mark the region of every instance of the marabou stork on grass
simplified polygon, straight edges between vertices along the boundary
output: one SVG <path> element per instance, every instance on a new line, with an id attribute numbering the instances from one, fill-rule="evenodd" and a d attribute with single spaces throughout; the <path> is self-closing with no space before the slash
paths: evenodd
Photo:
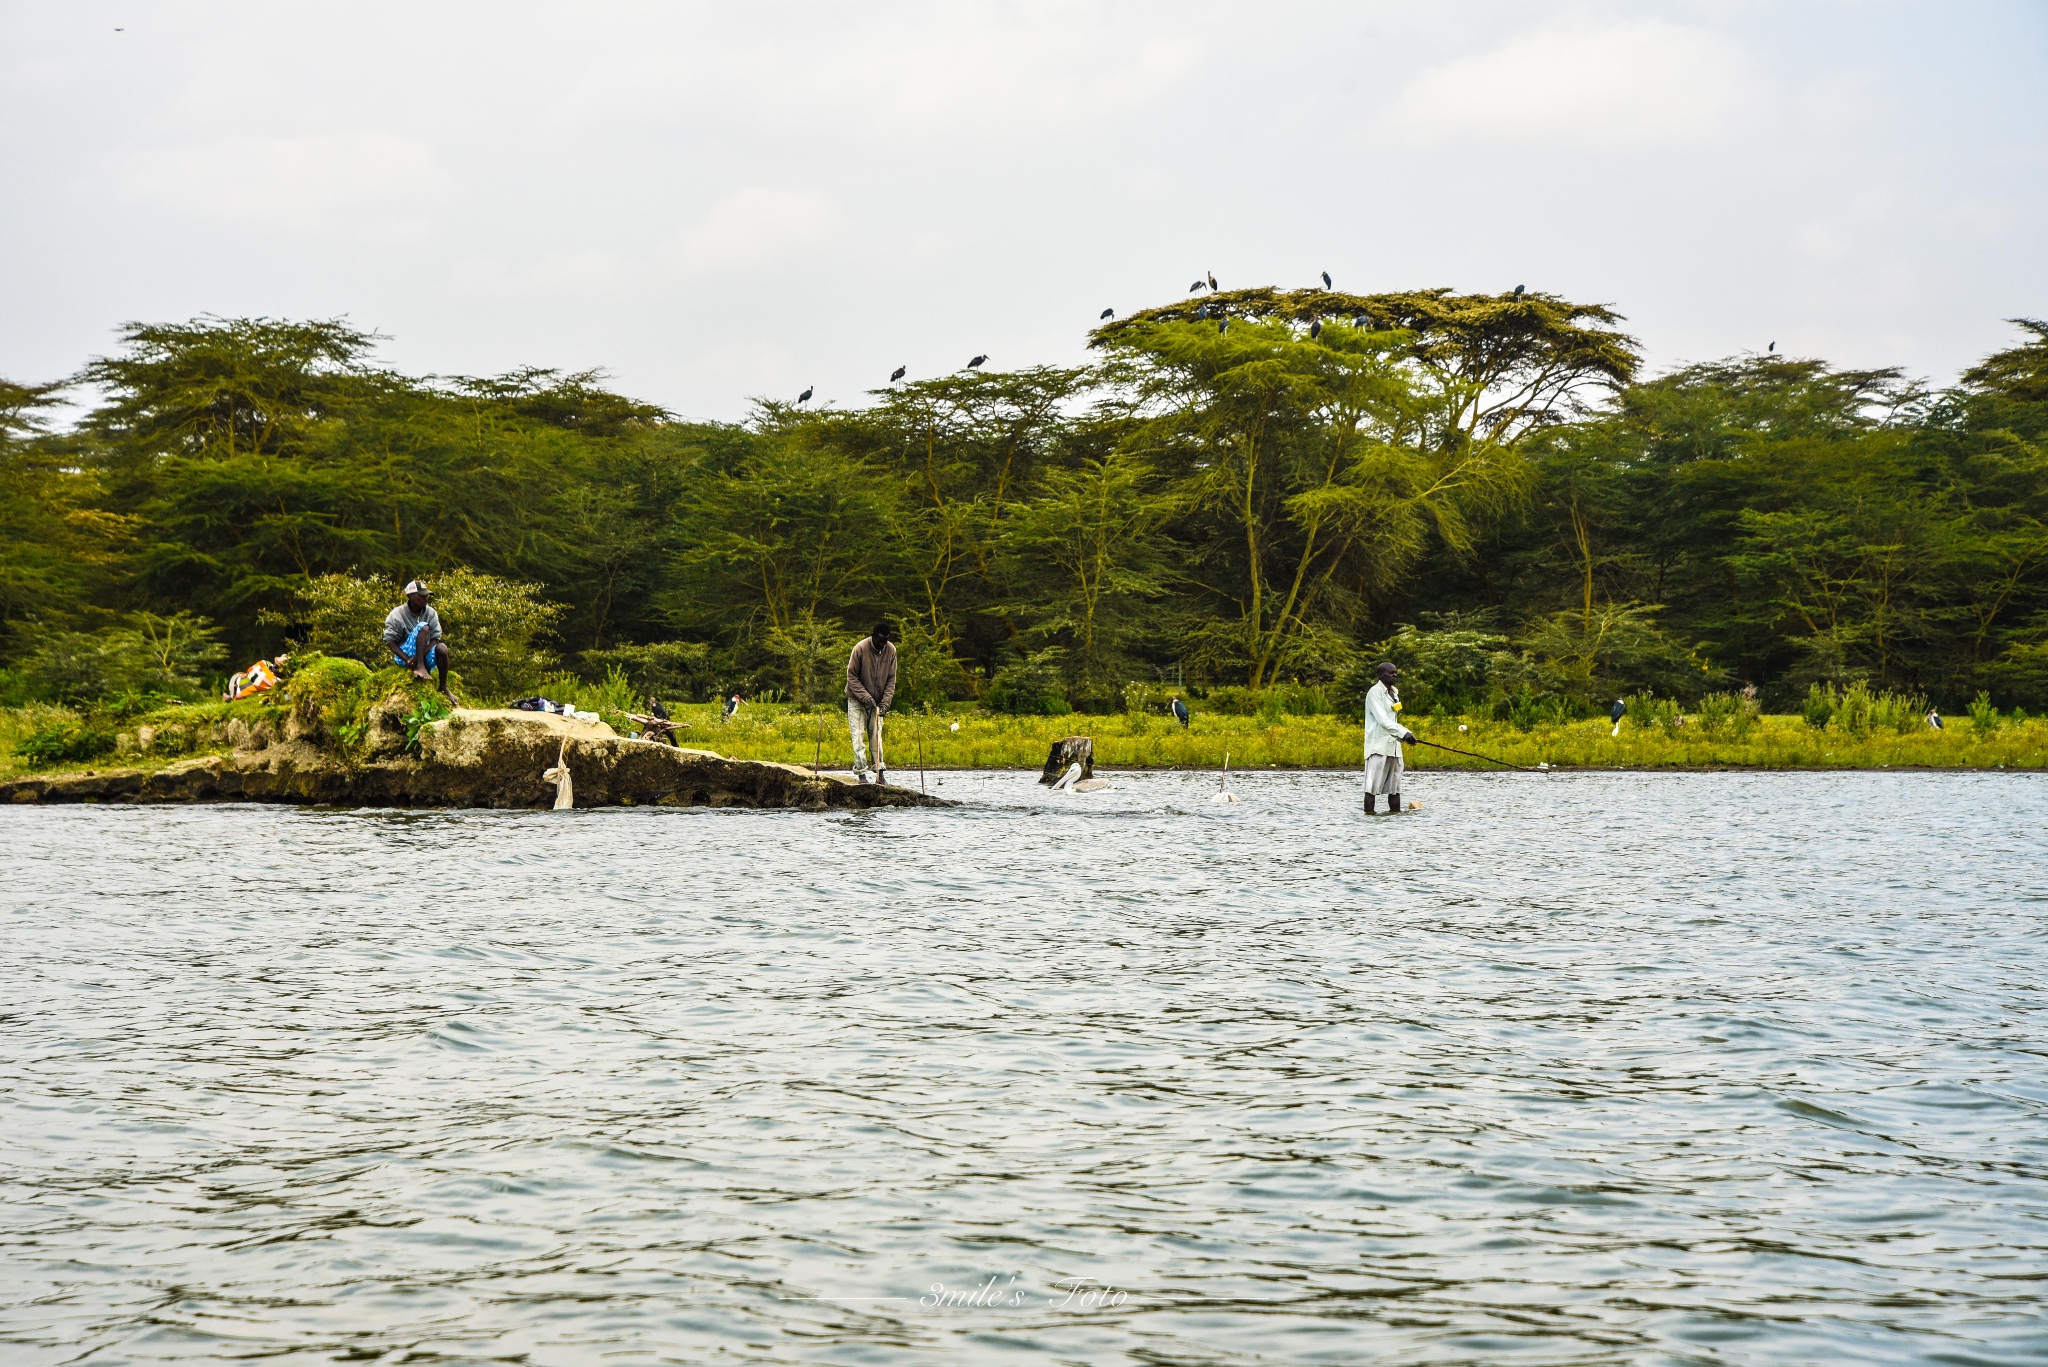
<path id="1" fill-rule="evenodd" d="M 1188 709 L 1178 696 L 1173 696 L 1169 704 L 1169 710 L 1177 722 L 1185 728 L 1190 725 L 1190 714 Z"/>

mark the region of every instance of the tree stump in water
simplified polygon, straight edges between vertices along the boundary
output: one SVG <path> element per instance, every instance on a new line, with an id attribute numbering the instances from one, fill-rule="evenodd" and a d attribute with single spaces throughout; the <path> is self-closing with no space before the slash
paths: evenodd
<path id="1" fill-rule="evenodd" d="M 1050 787 L 1061 778 L 1072 764 L 1078 763 L 1082 766 L 1081 781 L 1092 779 L 1092 736 L 1067 736 L 1053 743 L 1041 775 L 1040 783 Z"/>

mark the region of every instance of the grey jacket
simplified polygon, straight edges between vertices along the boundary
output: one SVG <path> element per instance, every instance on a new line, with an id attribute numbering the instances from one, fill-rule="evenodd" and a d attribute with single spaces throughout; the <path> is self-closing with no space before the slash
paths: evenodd
<path id="1" fill-rule="evenodd" d="M 437 612 L 430 604 L 420 613 L 414 614 L 409 603 L 401 603 L 387 615 L 382 634 L 384 643 L 395 650 L 422 620 L 426 623 L 422 644 L 442 640 L 442 626 Z"/>
<path id="2" fill-rule="evenodd" d="M 893 643 L 885 644 L 879 652 L 875 649 L 872 637 L 863 637 L 852 650 L 847 667 L 846 695 L 850 700 L 886 711 L 893 702 L 897 675 L 897 652 Z"/>

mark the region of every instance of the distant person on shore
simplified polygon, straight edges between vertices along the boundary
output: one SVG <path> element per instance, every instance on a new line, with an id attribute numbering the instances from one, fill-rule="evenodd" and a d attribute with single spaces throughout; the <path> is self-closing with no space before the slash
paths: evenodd
<path id="1" fill-rule="evenodd" d="M 861 639 L 854 647 L 848 660 L 846 689 L 848 721 L 856 775 L 860 782 L 888 782 L 882 744 L 884 719 L 893 700 L 897 679 L 897 651 L 891 640 L 892 626 L 885 620 L 877 623 L 869 636 Z M 870 769 L 870 741 L 872 745 L 872 776 Z"/>
<path id="2" fill-rule="evenodd" d="M 1401 781 L 1404 765 L 1403 742 L 1413 743 L 1416 738 L 1399 720 L 1398 667 L 1391 662 L 1383 662 L 1377 666 L 1377 680 L 1366 695 L 1364 740 L 1366 792 L 1364 798 L 1364 810 L 1369 814 L 1376 814 L 1376 797 L 1387 797 L 1389 812 L 1401 812 Z"/>
<path id="3" fill-rule="evenodd" d="M 438 689 L 453 701 L 447 685 L 449 651 L 442 637 L 442 626 L 437 612 L 431 605 L 432 594 L 423 582 L 416 579 L 404 586 L 405 602 L 391 610 L 384 624 L 382 639 L 392 651 L 395 664 L 410 671 L 415 678 L 431 681 L 438 671 Z"/>

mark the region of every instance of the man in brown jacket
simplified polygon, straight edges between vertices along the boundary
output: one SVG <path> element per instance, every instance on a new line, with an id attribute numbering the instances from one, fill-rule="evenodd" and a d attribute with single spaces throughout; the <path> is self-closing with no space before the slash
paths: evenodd
<path id="1" fill-rule="evenodd" d="M 856 775 L 861 782 L 888 782 L 882 746 L 883 719 L 893 701 L 897 676 L 897 652 L 891 641 L 892 627 L 886 620 L 877 623 L 870 636 L 857 642 L 848 660 L 846 689 L 848 721 Z M 871 778 L 869 760 L 870 741 L 873 749 L 873 774 Z"/>

